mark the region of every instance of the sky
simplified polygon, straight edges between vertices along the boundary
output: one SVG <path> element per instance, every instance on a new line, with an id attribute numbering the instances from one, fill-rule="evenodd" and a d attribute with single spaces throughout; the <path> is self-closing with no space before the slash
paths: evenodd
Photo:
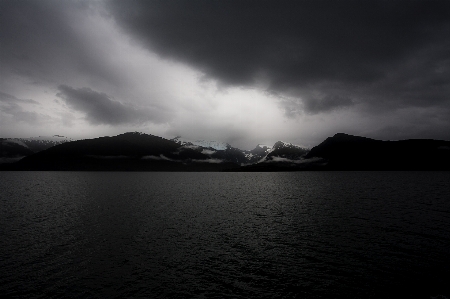
<path id="1" fill-rule="evenodd" d="M 141 0 L 115 1 L 0 0 L 0 137 L 22 137 L 62 135 L 75 139 L 109 136 L 135 131 L 171 138 L 218 140 L 243 149 L 250 149 L 259 144 L 272 144 L 279 140 L 310 147 L 339 132 L 385 140 L 420 138 L 450 140 L 450 1 L 370 1 L 282 1 Z"/>

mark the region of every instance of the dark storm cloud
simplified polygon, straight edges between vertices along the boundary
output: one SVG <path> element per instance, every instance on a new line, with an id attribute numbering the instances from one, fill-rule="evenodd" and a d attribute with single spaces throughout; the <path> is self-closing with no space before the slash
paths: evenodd
<path id="1" fill-rule="evenodd" d="M 148 110 L 150 109 L 139 109 L 133 106 L 127 105 L 114 100 L 109 96 L 107 94 L 95 91 L 89 88 L 74 88 L 64 85 L 60 85 L 58 88 L 60 92 L 56 95 L 64 100 L 69 107 L 75 110 L 82 112 L 86 114 L 86 120 L 90 123 L 94 125 L 106 124 L 107 125 L 132 124 L 150 122 L 164 122 L 166 117 L 164 113 Z"/>
<path id="2" fill-rule="evenodd" d="M 108 1 L 113 15 L 122 26 L 152 50 L 167 58 L 183 61 L 203 71 L 205 75 L 227 85 L 249 86 L 264 83 L 268 91 L 283 94 L 303 101 L 303 109 L 312 114 L 358 103 L 381 107 L 395 108 L 411 105 L 423 106 L 448 105 L 450 66 L 450 1 L 235 1 Z M 314 95 L 314 91 L 320 91 L 320 97 Z M 290 114 L 289 104 L 286 108 Z"/>
<path id="3" fill-rule="evenodd" d="M 349 98 L 337 96 L 330 96 L 328 95 L 322 98 L 307 98 L 304 102 L 305 110 L 313 113 L 317 113 L 323 111 L 330 111 L 335 109 L 353 105 L 353 101 Z"/>
<path id="4" fill-rule="evenodd" d="M 102 78 L 117 83 L 117 79 L 108 66 L 104 65 L 95 45 L 85 40 L 85 36 L 79 31 L 79 25 L 74 26 L 73 22 L 79 21 L 79 16 L 98 13 L 95 8 L 95 2 L 83 1 L 61 1 L 53 0 L 31 1 L 25 0 L 21 1 L 0 1 L 0 60 L 3 74 L 14 74 L 24 77 L 41 84 L 50 82 L 58 84 L 72 81 L 74 72 L 83 72 L 89 76 Z"/>

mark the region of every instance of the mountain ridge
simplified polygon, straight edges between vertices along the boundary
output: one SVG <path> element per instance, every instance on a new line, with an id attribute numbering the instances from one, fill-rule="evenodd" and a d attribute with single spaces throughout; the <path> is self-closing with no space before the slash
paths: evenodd
<path id="1" fill-rule="evenodd" d="M 450 170 L 450 141 L 427 139 L 412 139 L 393 141 L 383 141 L 359 136 L 355 136 L 343 133 L 338 133 L 333 136 L 328 138 L 318 145 L 312 148 L 305 157 L 307 159 L 315 157 L 321 158 L 327 161 L 326 170 Z"/>
<path id="2" fill-rule="evenodd" d="M 8 163 L 15 162 L 21 159 L 26 156 L 30 155 L 49 148 L 62 143 L 73 141 L 72 139 L 59 135 L 54 135 L 52 136 L 43 136 L 24 138 L 0 138 L 0 163 Z"/>
<path id="3" fill-rule="evenodd" d="M 450 141 L 418 139 L 395 141 L 384 141 L 342 133 L 338 133 L 309 150 L 300 146 L 278 140 L 271 148 L 259 144 L 252 150 L 241 150 L 223 142 L 210 141 L 196 144 L 183 140 L 179 137 L 170 140 L 162 137 L 136 132 L 128 132 L 119 135 L 64 142 L 35 153 L 21 149 L 26 157 L 9 164 L 0 164 L 0 170 L 38 170 L 131 171 L 292 171 L 315 170 L 450 170 Z"/>

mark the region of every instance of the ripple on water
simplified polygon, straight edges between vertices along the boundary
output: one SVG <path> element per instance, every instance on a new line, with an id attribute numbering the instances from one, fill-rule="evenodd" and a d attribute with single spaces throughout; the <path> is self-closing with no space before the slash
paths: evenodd
<path id="1" fill-rule="evenodd" d="M 330 297 L 387 298 L 411 294 L 429 298 L 440 295 L 450 295 L 446 282 L 450 280 L 448 248 L 450 244 L 450 203 L 447 198 L 450 174 L 445 172 L 314 172 L 292 173 L 95 173 L 73 172 L 0 172 L 0 243 L 0 292 L 9 296 L 42 298 L 65 297 L 254 298 L 319 298 Z"/>

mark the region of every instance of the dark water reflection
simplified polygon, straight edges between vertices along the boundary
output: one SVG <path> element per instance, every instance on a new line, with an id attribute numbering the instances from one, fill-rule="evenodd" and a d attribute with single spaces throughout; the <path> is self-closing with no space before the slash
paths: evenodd
<path id="1" fill-rule="evenodd" d="M 120 297 L 187 298 L 394 298 L 409 296 L 428 298 L 440 295 L 450 295 L 447 283 L 450 279 L 450 202 L 449 198 L 450 172 L 319 172 L 289 173 L 94 173 L 72 172 L 0 172 L 1 269 L 0 292 L 9 296 L 43 298 L 55 297 L 104 298 Z"/>

